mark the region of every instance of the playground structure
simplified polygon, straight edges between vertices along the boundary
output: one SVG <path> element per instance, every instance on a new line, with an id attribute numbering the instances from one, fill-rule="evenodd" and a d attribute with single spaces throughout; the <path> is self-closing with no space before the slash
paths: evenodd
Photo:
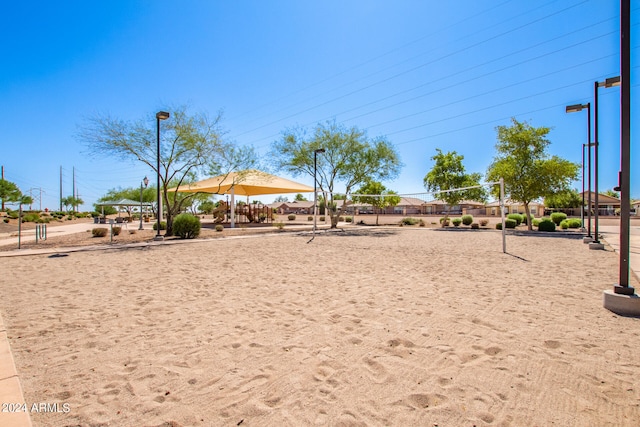
<path id="1" fill-rule="evenodd" d="M 268 223 L 272 222 L 271 207 L 258 203 L 256 204 L 240 204 L 236 205 L 234 210 L 235 216 L 235 222 L 242 223 Z M 223 201 L 220 201 L 218 207 L 212 211 L 214 222 L 217 223 L 226 223 L 230 222 L 230 211 L 229 204 Z"/>

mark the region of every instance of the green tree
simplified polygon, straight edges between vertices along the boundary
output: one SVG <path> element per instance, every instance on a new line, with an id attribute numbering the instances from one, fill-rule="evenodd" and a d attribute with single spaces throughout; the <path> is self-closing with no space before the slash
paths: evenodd
<path id="1" fill-rule="evenodd" d="M 129 122 L 108 116 L 96 116 L 89 119 L 80 129 L 78 138 L 88 146 L 92 153 L 132 160 L 137 160 L 145 164 L 160 176 L 161 194 L 167 223 L 166 234 L 172 235 L 173 218 L 193 203 L 196 193 L 167 192 L 171 186 L 180 186 L 195 181 L 199 174 L 220 175 L 235 170 L 253 168 L 257 160 L 252 148 L 239 148 L 223 140 L 223 131 L 220 126 L 221 114 L 213 118 L 204 113 L 189 114 L 185 107 L 179 107 L 171 110 L 170 118 L 161 123 L 160 170 L 157 170 L 157 150 L 156 117 L 149 117 L 133 122 Z"/>
<path id="2" fill-rule="evenodd" d="M 312 135 L 307 136 L 303 129 L 286 130 L 282 138 L 274 143 L 272 151 L 275 166 L 294 175 L 306 174 L 314 179 L 314 151 L 322 148 L 326 152 L 317 154 L 317 174 L 319 191 L 323 193 L 327 211 L 331 219 L 331 228 L 336 228 L 339 216 L 343 214 L 349 203 L 348 197 L 354 188 L 372 179 L 381 180 L 395 177 L 402 166 L 394 146 L 383 137 L 371 138 L 356 127 L 347 128 L 334 122 L 316 125 Z M 338 210 L 335 203 L 338 183 L 344 186 L 345 201 Z"/>
<path id="3" fill-rule="evenodd" d="M 4 179 L 0 179 L 0 197 L 2 206 L 2 210 L 5 210 L 5 203 L 19 202 L 22 193 L 16 184 L 10 181 Z"/>
<path id="4" fill-rule="evenodd" d="M 620 193 L 615 191 L 616 190 L 610 189 L 604 192 L 605 195 L 615 198 L 619 199 L 620 197 Z"/>
<path id="5" fill-rule="evenodd" d="M 463 164 L 464 156 L 460 155 L 455 151 L 444 153 L 439 149 L 436 149 L 437 153 L 430 159 L 435 162 L 431 170 L 424 177 L 424 186 L 430 191 L 438 192 L 434 198 L 445 202 L 445 218 L 448 218 L 449 209 L 464 200 L 486 201 L 487 195 L 484 187 L 479 187 L 469 188 L 462 190 L 448 191 L 451 190 L 475 186 L 479 185 L 482 177 L 480 173 L 467 173 Z"/>
<path id="6" fill-rule="evenodd" d="M 388 189 L 381 183 L 377 181 L 368 181 L 365 185 L 359 188 L 356 192 L 360 196 L 354 196 L 352 199 L 354 203 L 358 203 L 369 204 L 376 208 L 376 225 L 379 225 L 379 211 L 389 207 L 398 205 L 400 203 L 401 199 L 396 193 Z M 363 196 L 365 195 L 377 195 L 378 197 Z"/>
<path id="7" fill-rule="evenodd" d="M 294 200 L 297 201 L 307 201 L 307 198 L 302 195 L 303 194 L 298 193 L 298 195 L 297 193 Z"/>
<path id="8" fill-rule="evenodd" d="M 210 200 L 208 200 L 201 202 L 198 206 L 198 211 L 203 213 L 206 214 L 212 214 L 215 207 L 214 202 Z"/>
<path id="9" fill-rule="evenodd" d="M 68 212 L 72 210 L 76 211 L 78 206 L 79 206 L 85 202 L 80 198 L 79 198 L 72 196 L 66 196 L 68 197 L 64 197 L 60 200 L 62 204 Z"/>
<path id="10" fill-rule="evenodd" d="M 274 199 L 274 203 L 287 203 L 289 201 L 287 196 L 279 196 Z"/>
<path id="11" fill-rule="evenodd" d="M 526 212 L 529 212 L 529 203 L 535 200 L 568 190 L 570 183 L 578 177 L 579 165 L 555 156 L 550 156 L 546 151 L 551 142 L 546 138 L 551 128 L 543 127 L 534 128 L 526 122 L 520 122 L 512 118 L 512 126 L 498 126 L 496 148 L 497 154 L 488 169 L 487 178 L 492 181 L 496 181 L 500 178 L 504 178 L 505 196 L 513 200 L 524 204 Z M 532 229 L 531 221 L 528 221 L 528 230 Z"/>
<path id="12" fill-rule="evenodd" d="M 545 207 L 558 209 L 579 208 L 582 203 L 582 197 L 577 190 L 573 189 L 568 189 L 563 191 L 557 192 L 544 198 L 544 203 Z"/>

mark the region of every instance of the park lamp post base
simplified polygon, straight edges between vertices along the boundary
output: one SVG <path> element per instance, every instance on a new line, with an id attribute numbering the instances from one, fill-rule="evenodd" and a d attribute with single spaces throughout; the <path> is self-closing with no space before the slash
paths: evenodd
<path id="1" fill-rule="evenodd" d="M 160 235 L 156 235 L 153 240 L 156 241 L 162 241 L 164 240 L 164 236 Z"/>
<path id="2" fill-rule="evenodd" d="M 604 244 L 597 242 L 593 241 L 595 242 L 589 243 L 589 249 L 592 250 L 604 250 Z"/>
<path id="3" fill-rule="evenodd" d="M 592 243 L 593 241 L 593 237 L 591 236 L 584 236 L 583 239 L 583 243 L 588 244 L 588 243 Z"/>
<path id="4" fill-rule="evenodd" d="M 640 297 L 635 293 L 634 288 L 615 285 L 613 290 L 605 290 L 603 294 L 603 304 L 605 308 L 619 315 L 636 317 L 640 316 Z"/>

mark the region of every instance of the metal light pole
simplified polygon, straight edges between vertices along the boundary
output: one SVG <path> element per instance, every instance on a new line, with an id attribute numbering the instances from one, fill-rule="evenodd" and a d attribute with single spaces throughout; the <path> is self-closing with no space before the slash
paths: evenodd
<path id="1" fill-rule="evenodd" d="M 621 19 L 620 23 L 621 75 L 621 151 L 620 187 L 621 203 L 620 226 L 620 251 L 619 284 L 614 287 L 615 294 L 632 295 L 636 292 L 629 284 L 630 226 L 630 128 L 631 123 L 630 108 L 631 67 L 630 54 L 630 0 L 620 0 L 620 13 Z"/>
<path id="2" fill-rule="evenodd" d="M 592 249 L 604 249 L 604 245 L 599 242 L 599 203 L 598 174 L 598 153 L 599 147 L 598 124 L 598 88 L 603 86 L 607 88 L 620 85 L 620 76 L 609 78 L 602 82 L 594 81 L 594 162 L 594 171 L 595 213 L 594 236 L 593 243 L 588 246 Z"/>
<path id="3" fill-rule="evenodd" d="M 161 172 L 160 169 L 160 121 L 163 120 L 168 119 L 170 115 L 169 112 L 160 111 L 156 114 L 157 124 L 157 233 L 154 240 L 163 240 L 163 237 L 160 233 L 161 227 L 160 223 L 162 204 L 161 206 L 160 177 Z"/>
<path id="4" fill-rule="evenodd" d="M 143 185 L 144 183 L 144 188 L 147 188 L 149 181 L 147 177 L 145 176 L 140 186 L 140 221 L 139 230 L 143 230 L 143 221 L 142 216 L 143 202 Z"/>
<path id="5" fill-rule="evenodd" d="M 580 104 L 570 105 L 566 107 L 566 113 L 579 112 L 586 108 L 588 119 L 588 129 L 587 136 L 588 142 L 587 147 L 589 147 L 588 154 L 588 201 L 588 219 L 587 236 L 583 240 L 584 243 L 590 243 L 593 239 L 591 235 L 591 151 L 590 147 L 592 146 L 591 141 L 591 116 L 590 103 L 585 104 Z M 583 196 L 584 194 L 584 187 L 583 189 Z"/>
<path id="6" fill-rule="evenodd" d="M 313 233 L 315 234 L 316 230 L 317 218 L 317 154 L 320 153 L 325 153 L 325 148 L 321 148 L 319 149 L 314 150 L 314 216 Z"/>
<path id="7" fill-rule="evenodd" d="M 587 146 L 586 144 L 582 144 L 582 194 L 581 217 L 581 228 L 584 233 L 585 230 L 584 224 L 585 202 L 585 149 Z"/>

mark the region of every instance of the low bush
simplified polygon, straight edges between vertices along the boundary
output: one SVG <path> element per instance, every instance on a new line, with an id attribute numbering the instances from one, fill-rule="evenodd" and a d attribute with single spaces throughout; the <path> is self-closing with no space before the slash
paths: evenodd
<path id="1" fill-rule="evenodd" d="M 576 228 L 580 228 L 582 226 L 582 222 L 581 220 L 576 218 L 572 218 L 567 220 L 568 224 L 568 227 L 572 229 Z"/>
<path id="2" fill-rule="evenodd" d="M 421 227 L 425 227 L 426 225 L 426 224 L 423 219 L 420 219 L 419 222 L 419 226 Z"/>
<path id="3" fill-rule="evenodd" d="M 200 234 L 201 229 L 201 225 L 200 218 L 192 214 L 188 213 L 183 213 L 176 216 L 173 223 L 173 234 L 183 239 L 192 239 L 196 237 Z"/>
<path id="4" fill-rule="evenodd" d="M 280 222 L 276 222 L 272 224 L 277 228 L 281 230 L 284 228 L 284 223 Z"/>
<path id="5" fill-rule="evenodd" d="M 118 226 L 114 226 L 113 225 L 112 230 L 113 235 L 117 236 L 120 235 L 121 231 L 122 231 L 122 227 Z"/>
<path id="6" fill-rule="evenodd" d="M 479 224 L 477 223 L 472 223 L 471 226 L 472 229 L 479 229 Z"/>
<path id="7" fill-rule="evenodd" d="M 5 223 L 9 223 L 10 219 L 9 221 L 9 218 L 4 218 L 3 221 Z"/>
<path id="8" fill-rule="evenodd" d="M 512 213 L 507 215 L 507 219 L 515 220 L 517 224 L 515 225 L 520 225 L 523 221 L 523 215 L 516 213 Z"/>
<path id="9" fill-rule="evenodd" d="M 308 216 L 307 220 L 309 221 L 313 221 L 313 216 Z"/>
<path id="10" fill-rule="evenodd" d="M 541 219 L 534 219 L 536 218 L 532 219 L 532 225 L 538 227 L 538 226 L 541 221 Z"/>
<path id="11" fill-rule="evenodd" d="M 108 234 L 109 230 L 106 228 L 94 228 L 93 230 L 92 228 L 92 233 L 93 237 L 104 237 Z"/>
<path id="12" fill-rule="evenodd" d="M 418 219 L 410 217 L 406 217 L 401 220 L 402 225 L 414 225 L 419 223 Z"/>
<path id="13" fill-rule="evenodd" d="M 560 224 L 562 221 L 567 219 L 567 215 L 565 213 L 559 212 L 555 212 L 551 214 L 551 219 L 555 224 L 556 226 L 560 225 Z"/>
<path id="14" fill-rule="evenodd" d="M 555 231 L 556 225 L 552 220 L 548 219 L 544 219 L 539 222 L 538 226 L 538 230 L 541 231 Z"/>
<path id="15" fill-rule="evenodd" d="M 346 218 L 345 216 L 345 221 L 348 223 L 352 223 L 353 221 L 353 217 L 349 216 L 347 216 Z"/>
<path id="16" fill-rule="evenodd" d="M 292 214 L 288 215 L 288 220 L 290 220 L 291 221 L 296 219 L 296 215 Z"/>
<path id="17" fill-rule="evenodd" d="M 453 218 L 451 221 L 454 226 L 457 227 L 464 221 L 460 218 Z"/>
<path id="18" fill-rule="evenodd" d="M 215 231 L 220 232 L 222 232 L 224 230 L 224 226 L 221 224 L 217 224 L 215 227 Z"/>
<path id="19" fill-rule="evenodd" d="M 559 225 L 561 229 L 565 230 L 569 228 L 568 220 L 565 220 L 561 221 L 560 225 Z"/>
<path id="20" fill-rule="evenodd" d="M 23 215 L 23 222 L 33 222 L 37 223 L 40 222 L 40 217 L 38 213 L 28 213 Z"/>
<path id="21" fill-rule="evenodd" d="M 324 220 L 325 222 L 325 216 L 320 216 L 319 219 L 319 221 L 323 222 Z"/>
<path id="22" fill-rule="evenodd" d="M 469 226 L 470 225 L 473 223 L 473 216 L 471 215 L 463 215 L 461 218 L 462 224 Z"/>
<path id="23" fill-rule="evenodd" d="M 340 222 L 344 222 L 345 221 L 345 217 L 344 216 L 340 216 L 339 219 Z"/>
<path id="24" fill-rule="evenodd" d="M 505 218 L 505 227 L 508 228 L 516 228 L 517 224 L 518 226 L 517 220 L 511 218 L 507 218 L 506 220 Z"/>
<path id="25" fill-rule="evenodd" d="M 535 219 L 534 215 L 521 215 L 523 216 L 523 220 L 522 223 L 524 224 L 528 224 L 528 220 L 533 220 Z"/>
<path id="26" fill-rule="evenodd" d="M 482 225 L 483 227 L 488 225 L 489 221 L 486 219 L 482 219 L 482 221 L 481 219 L 479 223 L 481 227 Z"/>
<path id="27" fill-rule="evenodd" d="M 502 230 L 502 224 L 501 222 L 497 222 L 495 228 L 498 230 Z"/>
<path id="28" fill-rule="evenodd" d="M 160 224 L 160 230 L 166 230 L 166 223 L 165 221 L 161 221 Z M 156 222 L 154 222 L 153 226 L 153 230 L 157 230 L 158 223 Z"/>

